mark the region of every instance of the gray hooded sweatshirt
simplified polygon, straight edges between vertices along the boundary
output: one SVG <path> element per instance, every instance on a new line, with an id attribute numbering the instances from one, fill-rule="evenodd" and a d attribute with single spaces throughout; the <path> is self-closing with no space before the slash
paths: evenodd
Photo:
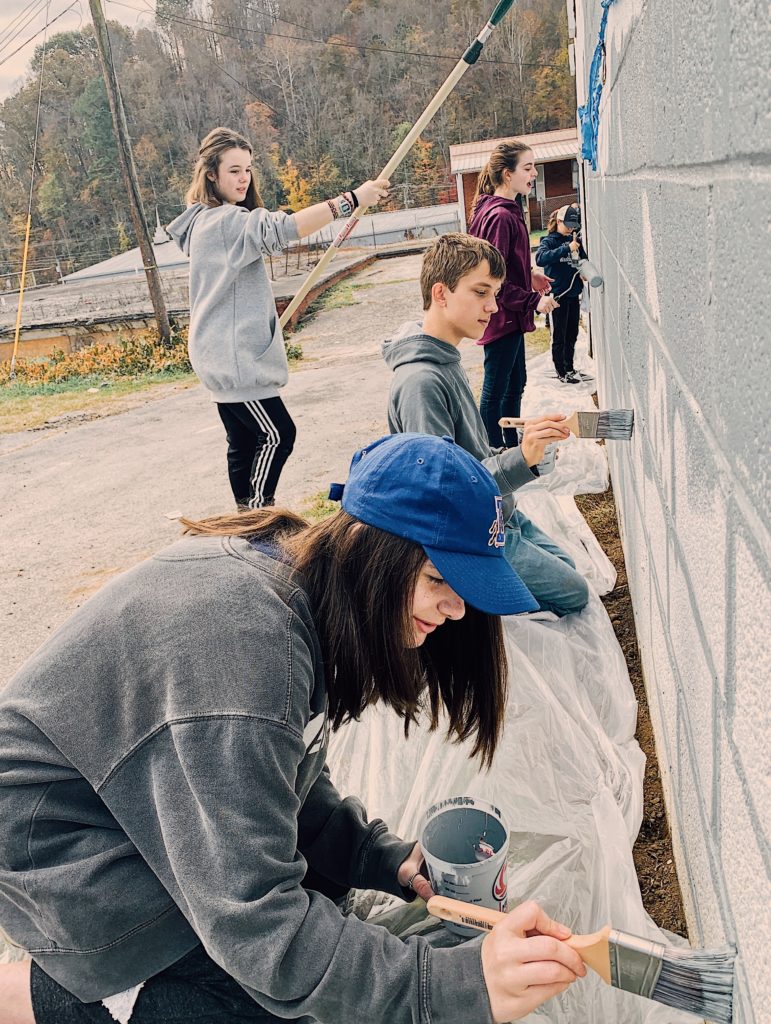
<path id="1" fill-rule="evenodd" d="M 468 378 L 461 364 L 460 352 L 458 348 L 424 333 L 420 322 L 406 322 L 395 336 L 383 342 L 382 353 L 387 365 L 394 371 L 389 398 L 388 423 L 391 433 L 413 432 L 452 437 L 455 442 L 480 461 L 494 477 L 504 499 L 504 515 L 507 520 L 516 506 L 511 493 L 539 475 L 527 466 L 520 448 L 497 450 L 491 448 Z"/>
<path id="2" fill-rule="evenodd" d="M 197 537 L 182 540 L 105 586 L 38 650 L 0 696 L 0 926 L 58 982 L 84 1001 L 96 1001 L 148 979 L 202 942 L 208 954 L 264 1007 L 282 1018 L 312 1018 L 324 1024 L 491 1024 L 478 941 L 450 949 L 434 949 L 422 938 L 403 943 L 385 930 L 342 914 L 331 900 L 300 885 L 308 867 L 339 887 L 379 888 L 410 899 L 396 881 L 397 868 L 413 848 L 389 833 L 382 821 L 369 822 L 360 802 L 339 796 L 324 765 L 327 745 L 327 699 L 319 638 L 301 578 L 282 561 L 239 538 Z"/>
<path id="3" fill-rule="evenodd" d="M 168 231 L 190 260 L 190 304 L 189 355 L 194 370 L 214 401 L 220 403 L 238 403 L 275 397 L 288 380 L 288 368 L 283 337 L 273 294 L 262 254 L 280 254 L 298 235 L 294 217 L 281 212 L 270 212 L 262 208 L 251 210 L 231 204 L 210 208 L 199 203 L 191 206 L 168 226 Z"/>

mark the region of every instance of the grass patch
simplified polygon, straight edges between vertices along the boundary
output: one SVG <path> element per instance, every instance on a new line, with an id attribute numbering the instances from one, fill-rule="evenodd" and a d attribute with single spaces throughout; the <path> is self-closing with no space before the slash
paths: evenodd
<path id="1" fill-rule="evenodd" d="M 320 491 L 304 501 L 301 510 L 301 514 L 311 522 L 318 522 L 327 518 L 339 510 L 341 506 L 339 502 L 329 500 L 325 491 Z"/>
<path id="2" fill-rule="evenodd" d="M 0 388 L 0 434 L 40 428 L 71 417 L 73 422 L 126 411 L 163 386 L 192 387 L 198 382 L 193 372 L 178 371 L 153 374 L 146 374 L 110 381 L 103 388 L 104 378 L 94 376 L 54 384 L 13 382 Z"/>
<path id="3" fill-rule="evenodd" d="M 187 330 L 174 330 L 169 347 L 162 346 L 153 333 L 137 333 L 127 338 L 119 336 L 114 343 L 99 342 L 70 353 L 55 351 L 50 357 L 39 359 L 18 359 L 14 379 L 10 380 L 10 362 L 0 364 L 0 433 L 39 428 L 58 418 L 85 419 L 122 412 L 140 403 L 140 394 L 156 391 L 159 385 L 174 384 L 185 387 L 193 385 L 196 381 L 187 353 Z M 291 366 L 303 357 L 300 344 L 286 344 L 286 352 Z"/>
<path id="4" fill-rule="evenodd" d="M 310 317 L 320 312 L 341 308 L 344 308 L 358 304 L 362 301 L 355 296 L 357 291 L 374 287 L 374 283 L 363 282 L 359 283 L 354 283 L 348 280 L 343 280 L 329 288 L 312 303 L 306 310 L 306 316 Z"/>

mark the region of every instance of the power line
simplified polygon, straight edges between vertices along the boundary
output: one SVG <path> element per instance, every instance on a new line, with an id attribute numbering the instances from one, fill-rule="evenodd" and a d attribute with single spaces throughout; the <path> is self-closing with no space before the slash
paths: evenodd
<path id="1" fill-rule="evenodd" d="M 17 16 L 12 23 L 8 25 L 2 34 L 2 38 L 0 41 L 0 51 L 4 49 L 16 38 L 21 34 L 28 25 L 32 23 L 47 6 L 47 0 L 33 0 L 22 13 L 25 17 Z"/>
<path id="2" fill-rule="evenodd" d="M 386 53 L 416 57 L 457 61 L 457 55 L 439 54 L 405 50 L 383 47 L 373 47 L 368 45 L 296 36 L 239 26 L 239 30 L 252 34 L 285 39 L 308 43 L 381 53 Z M 231 24 L 202 19 L 192 19 L 171 15 L 163 15 L 160 20 L 174 22 L 209 31 L 218 36 L 239 41 L 241 37 L 215 31 L 215 27 L 234 28 Z M 478 62 L 511 66 L 559 68 L 563 65 L 545 62 L 533 62 L 502 60 L 491 58 L 480 58 Z M 108 0 L 108 2 L 142 13 L 142 9 L 120 0 Z M 149 5 L 145 5 L 148 11 L 153 12 Z"/>
<path id="3" fill-rule="evenodd" d="M 30 42 L 42 33 L 46 31 L 49 26 L 53 24 L 75 7 L 80 5 L 80 0 L 74 0 L 73 3 L 54 18 L 49 21 L 39 30 L 11 53 L 5 56 L 0 62 L 0 68 L 11 59 Z"/>

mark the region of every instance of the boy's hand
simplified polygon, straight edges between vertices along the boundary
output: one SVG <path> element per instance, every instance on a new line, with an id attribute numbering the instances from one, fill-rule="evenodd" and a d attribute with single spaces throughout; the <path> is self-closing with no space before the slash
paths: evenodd
<path id="1" fill-rule="evenodd" d="M 543 417 L 526 421 L 520 446 L 526 463 L 530 468 L 543 460 L 546 445 L 553 442 L 566 439 L 571 432 L 561 424 L 566 418 L 564 414 L 558 413 L 553 413 Z"/>
<path id="2" fill-rule="evenodd" d="M 423 873 L 425 869 L 425 862 L 422 849 L 419 843 L 416 843 L 411 853 L 402 863 L 397 872 L 397 880 L 402 887 L 412 889 L 416 894 L 427 902 L 430 897 L 435 895 L 430 883 Z"/>
<path id="3" fill-rule="evenodd" d="M 514 908 L 485 938 L 482 944 L 482 967 L 494 1021 L 498 1024 L 522 1018 L 551 997 L 563 991 L 577 978 L 586 976 L 586 968 L 577 953 L 563 942 L 572 934 L 568 928 L 551 920 L 537 904 L 531 901 Z"/>
<path id="4" fill-rule="evenodd" d="M 531 273 L 532 289 L 537 292 L 543 295 L 551 291 L 551 284 L 553 279 L 538 271 L 532 269 Z"/>

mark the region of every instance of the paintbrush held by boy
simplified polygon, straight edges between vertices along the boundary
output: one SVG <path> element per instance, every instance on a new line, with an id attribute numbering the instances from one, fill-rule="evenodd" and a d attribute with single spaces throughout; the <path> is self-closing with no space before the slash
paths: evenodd
<path id="1" fill-rule="evenodd" d="M 634 411 L 626 409 L 610 409 L 612 410 L 576 411 L 563 419 L 561 425 L 579 438 L 607 439 L 612 440 L 630 440 L 634 425 Z M 504 428 L 523 427 L 527 421 L 523 418 L 502 417 L 498 423 Z"/>

